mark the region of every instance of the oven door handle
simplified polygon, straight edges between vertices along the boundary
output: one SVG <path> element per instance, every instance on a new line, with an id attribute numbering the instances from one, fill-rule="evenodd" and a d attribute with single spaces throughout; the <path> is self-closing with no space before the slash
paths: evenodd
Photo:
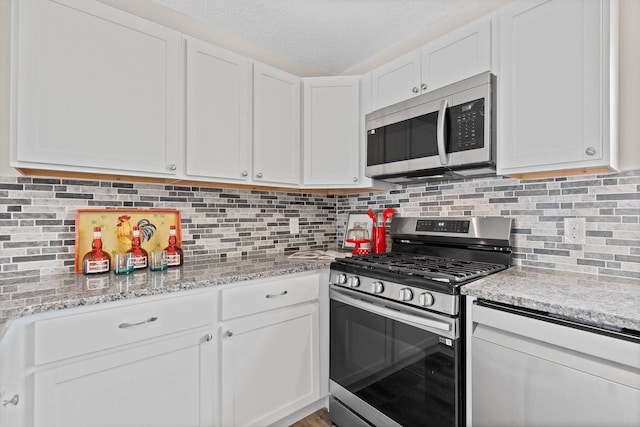
<path id="1" fill-rule="evenodd" d="M 358 295 L 358 299 L 351 296 L 340 290 L 332 289 L 330 292 L 330 298 L 353 306 L 385 317 L 418 327 L 422 329 L 429 328 L 449 333 L 453 332 L 451 322 L 442 321 L 427 313 L 421 313 L 420 315 L 410 314 L 394 309 L 378 305 L 372 302 L 363 301 L 363 296 Z"/>

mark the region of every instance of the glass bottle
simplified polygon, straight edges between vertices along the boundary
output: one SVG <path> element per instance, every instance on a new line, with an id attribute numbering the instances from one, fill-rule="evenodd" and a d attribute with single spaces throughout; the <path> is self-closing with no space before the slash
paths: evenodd
<path id="1" fill-rule="evenodd" d="M 134 269 L 142 269 L 147 268 L 148 264 L 148 253 L 145 249 L 141 247 L 141 243 L 140 230 L 138 226 L 134 226 L 132 232 L 132 245 L 128 252 L 133 253 L 133 259 Z"/>
<path id="2" fill-rule="evenodd" d="M 169 231 L 169 236 L 168 245 L 165 249 L 168 255 L 168 267 L 176 266 L 182 266 L 184 261 L 183 254 L 183 250 L 177 244 L 177 233 L 175 225 L 171 225 Z"/>
<path id="3" fill-rule="evenodd" d="M 93 227 L 93 236 L 92 249 L 83 256 L 83 273 L 87 275 L 94 274 L 106 273 L 110 271 L 111 263 L 111 256 L 105 251 L 102 248 L 101 227 Z"/>

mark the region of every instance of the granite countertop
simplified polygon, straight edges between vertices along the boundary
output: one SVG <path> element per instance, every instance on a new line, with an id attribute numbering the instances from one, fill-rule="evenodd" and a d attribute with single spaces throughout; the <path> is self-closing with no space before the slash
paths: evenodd
<path id="1" fill-rule="evenodd" d="M 493 301 L 560 315 L 582 322 L 640 331 L 640 280 L 611 277 L 517 266 L 473 282 L 462 287 L 462 294 Z"/>
<path id="2" fill-rule="evenodd" d="M 116 275 L 112 272 L 108 274 L 89 276 L 77 274 L 67 274 L 19 279 L 15 279 L 18 292 L 32 292 L 34 296 L 23 306 L 11 309 L 11 315 L 5 319 L 0 319 L 0 340 L 3 336 L 11 320 L 31 314 L 147 296 L 215 286 L 256 279 L 317 270 L 328 268 L 331 260 L 309 260 L 291 259 L 284 255 L 259 257 L 239 257 L 210 260 L 201 257 L 178 268 L 173 268 L 163 271 L 137 271 L 130 275 Z M 0 300 L 0 308 L 10 302 Z"/>

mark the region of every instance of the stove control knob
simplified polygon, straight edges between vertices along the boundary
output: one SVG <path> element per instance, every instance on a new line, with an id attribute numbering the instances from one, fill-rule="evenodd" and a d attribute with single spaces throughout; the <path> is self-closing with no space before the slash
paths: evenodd
<path id="1" fill-rule="evenodd" d="M 432 306 L 434 303 L 434 298 L 432 294 L 427 292 L 426 292 L 419 295 L 419 305 L 427 307 L 428 306 Z"/>
<path id="2" fill-rule="evenodd" d="M 336 275 L 337 284 L 343 285 L 347 283 L 347 278 L 346 274 L 342 273 L 340 273 Z"/>
<path id="3" fill-rule="evenodd" d="M 409 301 L 413 299 L 413 293 L 411 289 L 407 288 L 404 288 L 400 290 L 400 299 L 403 301 Z"/>
<path id="4" fill-rule="evenodd" d="M 349 285 L 350 287 L 355 288 L 359 287 L 360 285 L 360 281 L 359 277 L 355 276 L 353 276 L 350 278 Z"/>
<path id="5" fill-rule="evenodd" d="M 371 287 L 371 291 L 376 294 L 380 294 L 384 292 L 384 286 L 382 282 L 376 281 L 377 282 L 373 282 Z"/>

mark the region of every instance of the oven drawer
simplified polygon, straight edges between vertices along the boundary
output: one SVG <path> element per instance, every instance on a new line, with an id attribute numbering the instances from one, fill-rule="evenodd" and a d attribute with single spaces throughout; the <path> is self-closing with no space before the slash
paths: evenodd
<path id="1" fill-rule="evenodd" d="M 319 299 L 319 273 L 314 273 L 300 276 L 289 277 L 282 279 L 276 278 L 266 282 L 262 282 L 245 286 L 236 286 L 222 290 L 220 301 L 220 319 L 225 320 L 266 311 L 308 301 Z"/>

